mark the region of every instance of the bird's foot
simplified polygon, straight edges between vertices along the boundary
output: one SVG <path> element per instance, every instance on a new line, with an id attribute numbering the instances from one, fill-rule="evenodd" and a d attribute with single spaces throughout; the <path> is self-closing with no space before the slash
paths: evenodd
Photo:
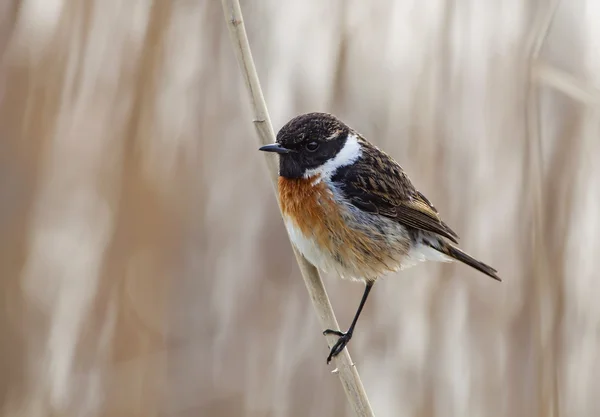
<path id="1" fill-rule="evenodd" d="M 352 337 L 352 333 L 353 332 L 349 331 L 345 333 L 340 331 L 328 329 L 323 332 L 324 335 L 328 335 L 332 334 L 340 337 L 331 349 L 328 357 L 327 358 L 327 364 L 329 364 L 333 357 L 337 356 L 346 346 Z"/>

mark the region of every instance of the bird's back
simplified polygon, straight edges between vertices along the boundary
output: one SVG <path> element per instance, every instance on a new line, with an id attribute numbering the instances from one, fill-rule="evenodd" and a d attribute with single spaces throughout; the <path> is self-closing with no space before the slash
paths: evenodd
<path id="1" fill-rule="evenodd" d="M 368 213 L 378 214 L 408 227 L 433 233 L 439 235 L 456 243 L 457 235 L 449 226 L 442 221 L 436 209 L 424 195 L 416 189 L 400 165 L 391 157 L 361 137 L 362 147 L 362 153 L 361 158 L 351 165 L 339 168 L 330 180 L 338 186 L 348 201 L 355 206 Z"/>

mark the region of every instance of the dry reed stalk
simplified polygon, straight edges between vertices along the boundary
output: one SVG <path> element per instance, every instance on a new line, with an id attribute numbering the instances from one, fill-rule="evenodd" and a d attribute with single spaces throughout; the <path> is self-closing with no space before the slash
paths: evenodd
<path id="1" fill-rule="evenodd" d="M 239 0 L 221 0 L 232 43 L 252 104 L 252 108 L 254 115 L 254 125 L 261 144 L 275 143 L 275 136 L 261 88 L 252 56 L 243 21 Z M 339 329 L 333 310 L 322 281 L 316 268 L 312 265 L 294 248 L 294 253 L 314 307 L 323 328 Z M 358 373 L 347 350 L 347 348 L 335 358 L 338 374 L 351 407 L 357 416 L 364 417 L 374 416 L 369 402 Z M 278 169 L 274 155 L 265 155 L 272 182 L 276 188 L 278 174 Z M 330 346 L 335 342 L 336 336 L 328 336 Z"/>
<path id="2" fill-rule="evenodd" d="M 590 106 L 600 106 L 600 90 L 589 83 L 580 80 L 565 71 L 558 69 L 546 63 L 538 61 L 534 63 L 534 74 L 537 80 L 542 83 L 559 91 L 574 100 Z"/>
<path id="3" fill-rule="evenodd" d="M 543 183 L 542 139 L 540 130 L 539 87 L 535 81 L 537 77 L 536 66 L 544 43 L 546 39 L 559 4 L 561 0 L 549 0 L 547 6 L 538 14 L 530 40 L 529 51 L 526 107 L 525 114 L 527 126 L 528 154 L 529 169 L 527 174 L 529 190 L 532 200 L 532 270 L 535 288 L 534 299 L 534 310 L 537 315 L 537 326 L 535 326 L 535 336 L 539 352 L 537 365 L 538 375 L 538 416 L 543 417 L 555 417 L 559 415 L 558 390 L 556 359 L 556 353 L 552 344 L 552 332 L 555 328 L 554 322 L 555 318 L 552 313 L 547 311 L 553 307 L 548 305 L 549 295 L 554 294 L 553 282 L 549 282 L 549 272 L 548 264 L 549 258 L 547 237 L 544 231 L 545 221 Z"/>

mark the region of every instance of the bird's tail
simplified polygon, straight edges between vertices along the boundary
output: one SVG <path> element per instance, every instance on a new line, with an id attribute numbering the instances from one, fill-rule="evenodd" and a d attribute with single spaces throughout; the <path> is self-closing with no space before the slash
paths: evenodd
<path id="1" fill-rule="evenodd" d="M 485 274 L 496 280 L 501 281 L 501 278 L 497 274 L 497 270 L 477 260 L 458 248 L 448 243 L 444 242 L 439 242 L 439 244 L 435 246 L 432 245 L 433 248 L 447 256 L 454 259 L 459 261 Z"/>

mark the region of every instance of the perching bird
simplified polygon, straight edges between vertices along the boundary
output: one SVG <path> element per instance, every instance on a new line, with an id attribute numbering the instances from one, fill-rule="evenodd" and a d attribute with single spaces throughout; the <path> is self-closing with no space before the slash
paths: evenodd
<path id="1" fill-rule="evenodd" d="M 384 274 L 400 270 L 423 260 L 447 261 L 458 260 L 499 281 L 496 270 L 472 257 L 456 247 L 458 236 L 440 217 L 437 211 L 427 198 L 415 188 L 399 164 L 333 115 L 322 113 L 311 113 L 294 117 L 278 131 L 276 143 L 264 146 L 260 150 L 279 154 L 279 169 L 278 190 L 284 222 L 292 242 L 308 261 L 321 270 L 334 272 L 345 278 L 365 281 L 366 287 L 356 313 L 348 330 L 344 332 L 328 329 L 323 334 L 336 334 L 339 338 L 330 351 L 327 363 L 342 351 L 352 337 L 356 324 L 374 282 Z"/>

